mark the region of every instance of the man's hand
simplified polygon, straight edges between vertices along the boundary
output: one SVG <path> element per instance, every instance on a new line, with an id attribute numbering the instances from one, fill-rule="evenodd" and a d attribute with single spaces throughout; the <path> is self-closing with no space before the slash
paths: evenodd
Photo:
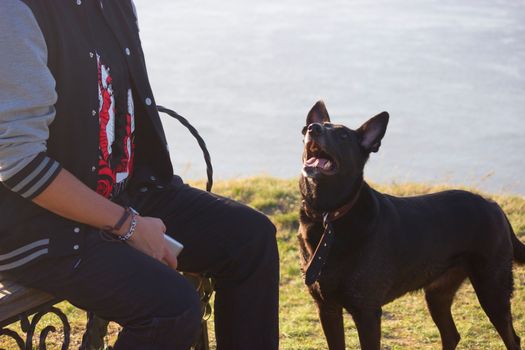
<path id="1" fill-rule="evenodd" d="M 137 215 L 136 218 L 137 222 L 137 226 L 134 233 L 127 242 L 133 247 L 138 250 L 160 261 L 165 263 L 173 269 L 177 269 L 177 259 L 169 249 L 164 236 L 166 228 L 162 220 L 158 218 L 150 217 L 142 217 Z M 127 222 L 123 227 L 125 231 L 130 226 Z M 132 221 L 128 218 L 128 222 Z"/>

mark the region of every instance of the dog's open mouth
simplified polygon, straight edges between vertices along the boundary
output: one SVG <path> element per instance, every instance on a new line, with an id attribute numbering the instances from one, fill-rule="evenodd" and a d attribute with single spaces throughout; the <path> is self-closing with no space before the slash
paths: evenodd
<path id="1" fill-rule="evenodd" d="M 306 155 L 304 161 L 304 171 L 311 174 L 311 172 L 317 170 L 327 175 L 332 175 L 336 173 L 337 169 L 337 164 L 333 157 L 324 150 L 322 149 L 320 145 L 312 140 L 310 140 L 305 144 Z"/>

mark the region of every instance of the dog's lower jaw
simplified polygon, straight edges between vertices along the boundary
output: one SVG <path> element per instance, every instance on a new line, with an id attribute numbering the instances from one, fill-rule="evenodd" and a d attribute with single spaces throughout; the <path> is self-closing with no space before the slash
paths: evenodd
<path id="1" fill-rule="evenodd" d="M 320 171 L 314 168 L 303 166 L 301 173 L 302 176 L 306 178 L 316 179 L 321 173 L 320 172 Z"/>
<path id="2" fill-rule="evenodd" d="M 310 166 L 304 165 L 301 172 L 302 176 L 313 179 L 321 179 L 324 177 L 329 177 L 337 175 L 336 170 L 336 169 L 332 170 L 331 172 L 329 171 L 324 171 L 317 167 Z"/>

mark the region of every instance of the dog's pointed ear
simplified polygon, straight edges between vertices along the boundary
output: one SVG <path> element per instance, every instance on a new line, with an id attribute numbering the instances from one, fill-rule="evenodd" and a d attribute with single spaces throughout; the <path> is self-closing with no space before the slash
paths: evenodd
<path id="1" fill-rule="evenodd" d="M 313 123 L 319 123 L 330 122 L 330 118 L 324 103 L 322 100 L 319 100 L 311 109 L 309 113 L 308 114 L 306 121 L 306 125 L 309 125 Z"/>
<path id="2" fill-rule="evenodd" d="M 387 112 L 383 112 L 373 117 L 356 130 L 360 138 L 360 145 L 364 148 L 366 152 L 377 152 L 381 144 L 381 141 L 386 131 L 389 119 L 389 115 Z"/>

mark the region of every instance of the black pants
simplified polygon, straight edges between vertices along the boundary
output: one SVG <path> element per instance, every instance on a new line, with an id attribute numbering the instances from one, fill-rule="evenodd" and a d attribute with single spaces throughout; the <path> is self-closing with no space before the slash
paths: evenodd
<path id="1" fill-rule="evenodd" d="M 189 187 L 176 177 L 171 186 L 160 188 L 154 185 L 128 189 L 118 200 L 121 204 L 133 206 L 141 215 L 161 218 L 167 227 L 167 232 L 182 243 L 185 248 L 179 256 L 179 269 L 183 271 L 204 273 L 216 280 L 215 308 L 215 327 L 218 350 L 272 350 L 278 348 L 278 298 L 279 266 L 274 226 L 263 214 L 231 200 Z M 200 304 L 194 288 L 176 271 L 123 243 L 105 240 L 97 234 L 90 234 L 81 260 L 71 258 L 47 259 L 17 276 L 28 276 L 20 283 L 47 291 L 83 309 L 92 311 L 104 319 L 116 321 L 124 327 L 115 345 L 115 349 L 134 350 L 188 349 L 194 340 L 200 325 Z"/>

